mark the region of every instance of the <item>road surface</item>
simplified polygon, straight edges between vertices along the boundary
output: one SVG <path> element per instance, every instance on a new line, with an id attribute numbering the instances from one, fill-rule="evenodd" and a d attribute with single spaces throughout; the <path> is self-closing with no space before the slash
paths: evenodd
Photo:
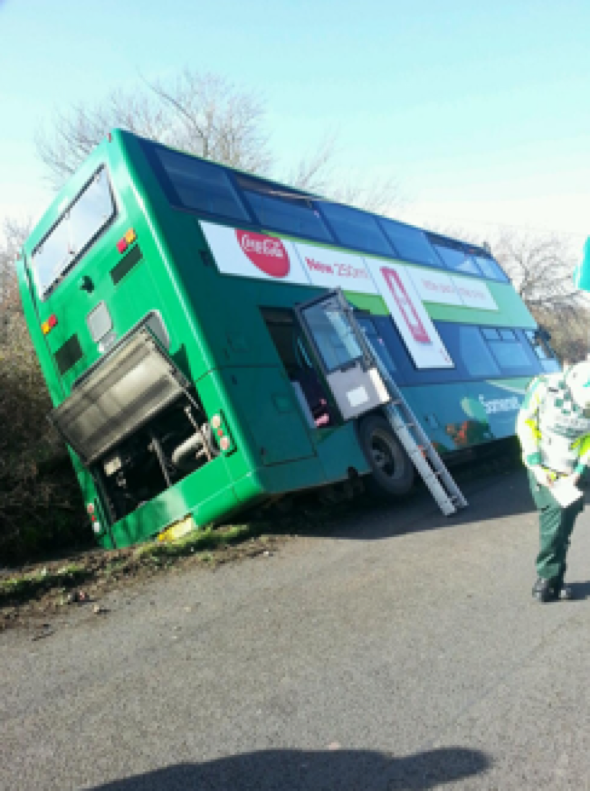
<path id="1" fill-rule="evenodd" d="M 448 520 L 439 515 L 425 493 L 398 507 L 385 506 L 346 516 L 329 528 L 288 541 L 278 553 L 211 570 L 192 569 L 107 596 L 108 614 L 96 617 L 88 608 L 69 608 L 48 638 L 32 642 L 29 632 L 14 630 L 0 635 L 0 787 L 11 791 L 55 789 L 252 791 L 282 790 L 383 791 L 394 789 L 590 789 L 590 510 L 579 519 L 571 549 L 571 579 L 579 600 L 541 606 L 530 598 L 538 524 L 521 470 L 472 480 L 464 486 L 471 508 Z"/>

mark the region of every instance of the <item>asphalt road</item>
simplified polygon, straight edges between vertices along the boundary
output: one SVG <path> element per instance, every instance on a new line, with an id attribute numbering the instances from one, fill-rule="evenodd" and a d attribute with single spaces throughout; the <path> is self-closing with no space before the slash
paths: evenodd
<path id="1" fill-rule="evenodd" d="M 11 631 L 0 636 L 0 788 L 5 789 L 100 789 L 118 791 L 201 789 L 224 791 L 284 789 L 383 791 L 387 789 L 590 789 L 590 510 L 579 519 L 571 551 L 571 574 L 579 600 L 542 606 L 530 599 L 538 527 L 522 471 L 473 480 L 464 487 L 471 508 L 447 521 L 424 494 L 402 506 L 374 508 L 342 519 L 334 529 L 295 538 L 275 554 L 211 571 L 195 569 L 107 597 L 108 614 L 96 617 L 88 608 L 70 609 L 49 638 L 33 642 L 27 632 Z"/>

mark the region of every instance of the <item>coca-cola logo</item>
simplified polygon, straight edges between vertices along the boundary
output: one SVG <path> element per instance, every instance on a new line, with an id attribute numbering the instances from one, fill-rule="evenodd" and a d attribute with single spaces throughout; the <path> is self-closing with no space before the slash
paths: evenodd
<path id="1" fill-rule="evenodd" d="M 237 240 L 242 250 L 256 267 L 266 274 L 278 278 L 284 278 L 290 271 L 290 263 L 288 253 L 280 239 L 275 238 L 252 232 L 236 230 Z"/>

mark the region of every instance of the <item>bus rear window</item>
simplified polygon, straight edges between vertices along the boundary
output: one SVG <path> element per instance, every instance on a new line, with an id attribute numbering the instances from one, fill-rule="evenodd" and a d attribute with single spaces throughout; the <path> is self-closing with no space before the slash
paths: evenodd
<path id="1" fill-rule="evenodd" d="M 59 221 L 32 254 L 32 267 L 39 294 L 43 299 L 81 256 L 85 253 L 104 227 L 109 223 L 115 213 L 115 207 L 105 168 L 101 168 L 74 201 L 62 215 Z"/>

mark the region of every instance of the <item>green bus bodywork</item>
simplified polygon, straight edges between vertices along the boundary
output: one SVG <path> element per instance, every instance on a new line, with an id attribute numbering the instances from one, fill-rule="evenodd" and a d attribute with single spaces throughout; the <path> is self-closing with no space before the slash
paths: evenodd
<path id="1" fill-rule="evenodd" d="M 260 309 L 288 310 L 324 291 L 318 287 L 271 282 L 222 274 L 217 267 L 197 215 L 172 207 L 147 160 L 141 140 L 128 133 L 115 131 L 102 142 L 56 198 L 26 243 L 17 269 L 25 315 L 53 403 L 56 409 L 71 396 L 84 373 L 100 362 L 104 351 L 91 335 L 87 319 L 93 309 L 105 302 L 112 322 L 111 336 L 116 342 L 154 311 L 170 336 L 166 352 L 194 388 L 195 397 L 208 421 L 219 414 L 232 444 L 228 452 L 219 452 L 209 461 L 119 518 L 105 502 L 107 497 L 94 468 L 90 470 L 70 447 L 73 463 L 85 500 L 93 514 L 97 539 L 103 547 L 125 546 L 147 539 L 190 514 L 198 526 L 221 521 L 250 505 L 284 493 L 317 487 L 369 473 L 370 467 L 358 441 L 354 422 L 314 431 L 300 408 L 284 366 Z M 449 383 L 437 387 L 434 399 L 432 384 L 405 386 L 404 394 L 439 450 L 450 452 L 514 434 L 515 408 L 504 408 L 516 396 L 519 402 L 530 377 L 521 377 Z M 101 166 L 106 167 L 116 208 L 115 215 L 89 248 L 43 299 L 31 273 L 31 260 L 48 232 Z M 509 283 L 485 281 L 499 307 L 492 320 L 499 326 L 535 329 L 535 322 Z M 432 319 L 477 325 L 490 323 L 490 312 L 433 304 L 425 304 Z M 350 303 L 374 315 L 389 315 L 381 297 L 347 292 Z M 132 228 L 137 238 L 122 253 L 116 245 Z M 52 317 L 55 324 L 46 334 L 41 328 Z"/>

